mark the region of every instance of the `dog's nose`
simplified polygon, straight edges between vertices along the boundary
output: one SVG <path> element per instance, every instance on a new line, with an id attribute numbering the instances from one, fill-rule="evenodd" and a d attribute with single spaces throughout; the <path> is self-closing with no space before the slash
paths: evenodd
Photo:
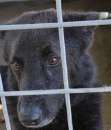
<path id="1" fill-rule="evenodd" d="M 28 127 L 29 126 L 30 128 L 30 126 L 34 127 L 32 126 L 37 126 L 39 124 L 40 120 L 39 117 L 38 119 L 32 120 L 24 120 L 23 119 L 22 124 Z"/>
<path id="2" fill-rule="evenodd" d="M 34 106 L 30 108 L 25 108 L 23 112 L 23 109 L 20 113 L 21 122 L 25 125 L 27 126 L 31 126 L 38 125 L 40 121 L 42 116 L 42 113 L 40 109 L 41 108 L 35 107 Z"/>

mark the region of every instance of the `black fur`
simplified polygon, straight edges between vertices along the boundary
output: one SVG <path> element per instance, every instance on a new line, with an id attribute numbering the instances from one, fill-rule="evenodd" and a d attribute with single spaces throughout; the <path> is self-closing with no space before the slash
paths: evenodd
<path id="1" fill-rule="evenodd" d="M 60 57 L 60 49 L 59 44 L 58 29 L 36 29 L 34 30 L 11 31 L 3 32 L 2 39 L 4 39 L 4 58 L 7 64 L 7 67 L 1 67 L 1 69 L 4 86 L 5 91 L 16 90 L 21 90 L 58 89 L 63 88 L 62 73 L 62 69 Z M 24 120 L 26 121 L 24 114 L 27 114 L 27 117 L 31 117 L 33 116 L 26 113 L 38 114 L 38 111 L 42 113 L 41 115 L 46 117 L 42 117 L 41 122 L 45 118 L 54 118 L 51 123 L 44 126 L 40 128 L 33 128 L 33 130 L 68 130 L 66 113 L 65 106 L 64 95 L 53 95 L 51 96 L 30 96 L 15 98 L 12 97 L 8 98 L 7 103 L 9 109 L 9 113 L 12 125 L 12 130 L 29 130 L 32 128 L 28 128 L 24 122 Z M 96 72 L 94 64 L 90 56 L 88 51 L 90 46 L 93 39 L 94 27 L 77 27 L 75 28 L 65 28 L 64 32 L 65 38 L 65 42 L 67 55 L 68 69 L 69 79 L 71 88 L 96 87 Z M 73 120 L 74 130 L 102 130 L 101 123 L 100 98 L 100 94 L 71 94 L 71 101 Z M 22 15 L 9 23 L 10 24 L 34 23 L 57 22 L 56 14 L 55 10 L 44 10 L 46 11 L 34 12 L 29 12 Z M 62 15 L 65 22 L 69 21 L 86 20 L 93 20 L 99 17 L 98 13 L 94 12 L 88 13 L 80 13 L 74 12 L 70 13 L 66 12 Z M 50 58 L 56 58 L 57 63 L 53 65 Z M 21 67 L 16 69 L 15 63 Z M 32 119 L 27 118 L 28 121 L 25 123 L 28 123 Z M 34 108 L 32 112 L 33 106 Z M 25 124 L 23 127 L 23 123 Z"/>

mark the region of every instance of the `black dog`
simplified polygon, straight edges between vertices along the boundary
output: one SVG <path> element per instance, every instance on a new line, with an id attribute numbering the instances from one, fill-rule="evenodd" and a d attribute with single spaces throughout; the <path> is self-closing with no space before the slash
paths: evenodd
<path id="1" fill-rule="evenodd" d="M 61 64 L 60 51 L 60 46 L 59 42 L 58 29 L 36 29 L 32 30 L 6 31 L 1 32 L 1 36 L 4 46 L 4 58 L 8 66 L 4 70 L 2 67 L 3 75 L 4 88 L 6 91 L 15 90 L 34 90 L 59 89 L 63 88 L 62 68 Z M 12 125 L 12 130 L 28 130 L 32 129 L 32 128 L 36 130 L 40 129 L 45 130 L 68 130 L 66 113 L 65 110 L 65 104 L 64 95 L 59 95 L 35 96 L 24 96 L 12 98 L 8 98 L 7 102 L 10 118 Z M 93 37 L 94 27 L 78 27 L 74 28 L 64 28 L 65 41 L 67 56 L 68 70 L 70 85 L 72 88 L 91 87 L 95 87 L 95 68 L 90 56 L 88 52 L 88 49 L 91 44 Z M 71 94 L 71 102 L 73 119 L 73 123 L 75 130 L 101 130 L 100 100 L 100 96 L 96 94 Z M 29 12 L 22 15 L 11 22 L 11 24 L 38 23 L 57 22 L 56 14 L 55 10 L 44 10 L 46 11 L 34 12 Z M 76 13 L 78 12 L 67 13 L 67 12 L 63 14 L 63 18 L 65 22 L 69 21 L 86 20 L 93 20 L 99 17 L 99 13 Z"/>

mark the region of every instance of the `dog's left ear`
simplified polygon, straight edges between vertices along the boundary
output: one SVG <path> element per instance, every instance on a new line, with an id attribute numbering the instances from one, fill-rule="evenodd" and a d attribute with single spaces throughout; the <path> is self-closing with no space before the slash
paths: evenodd
<path id="1" fill-rule="evenodd" d="M 79 27 L 71 27 L 65 28 L 65 32 L 66 38 L 68 35 L 71 39 L 72 37 L 74 42 L 74 38 L 75 39 L 79 41 L 78 43 L 82 51 L 83 50 L 84 50 L 88 48 L 91 44 L 91 42 L 93 38 L 93 36 L 96 26 L 83 26 Z M 68 22 L 81 21 L 96 20 L 105 18 L 105 14 L 101 13 L 93 12 L 84 13 L 86 12 L 69 12 L 71 13 L 64 12 L 63 17 L 64 22 Z"/>

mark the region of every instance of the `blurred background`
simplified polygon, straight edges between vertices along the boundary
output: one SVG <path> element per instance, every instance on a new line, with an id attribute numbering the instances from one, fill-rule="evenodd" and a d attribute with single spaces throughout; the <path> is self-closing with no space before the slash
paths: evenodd
<path id="1" fill-rule="evenodd" d="M 96 29 L 95 38 L 94 43 L 92 47 L 91 52 L 95 61 L 97 65 L 98 73 L 98 81 L 106 85 L 111 85 L 111 42 L 111 25 L 109 26 L 101 26 Z M 36 0 L 0 0 L 0 24 L 4 24 L 8 22 L 7 21 L 19 15 L 23 12 L 35 10 L 38 10 L 50 8 L 55 8 L 55 0 L 40 0 L 42 1 Z M 63 0 L 63 10 L 83 11 L 98 11 L 102 12 L 105 11 L 111 12 L 111 0 Z M 105 94 L 103 94 L 102 105 L 102 109 L 104 126 L 104 130 L 111 130 L 111 94 L 109 93 Z M 0 106 L 0 130 L 5 130 L 2 112 L 1 109 L 2 109 Z M 0 56 L 1 56 L 2 55 L 2 51 L 0 48 Z M 2 58 L 0 57 L 0 60 L 3 64 Z"/>

